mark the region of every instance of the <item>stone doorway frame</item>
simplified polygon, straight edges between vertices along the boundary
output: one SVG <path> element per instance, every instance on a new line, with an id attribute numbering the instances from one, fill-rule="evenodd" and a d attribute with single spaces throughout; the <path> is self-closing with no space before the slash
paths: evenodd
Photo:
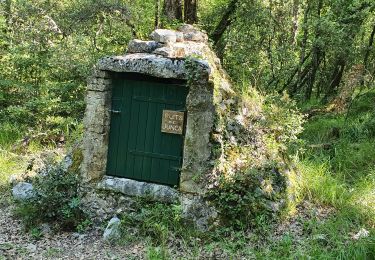
<path id="1" fill-rule="evenodd" d="M 84 134 L 82 147 L 83 159 L 81 166 L 82 179 L 84 183 L 96 183 L 102 180 L 106 173 L 107 158 L 109 138 L 111 99 L 111 72 L 137 73 L 164 79 L 181 79 L 187 81 L 189 90 L 186 102 L 187 117 L 183 153 L 183 160 L 178 191 L 196 194 L 201 194 L 203 184 L 199 183 L 200 177 L 207 172 L 210 166 L 211 149 L 210 138 L 214 123 L 214 85 L 210 78 L 210 68 L 206 61 L 194 59 L 195 69 L 194 80 L 189 79 L 189 72 L 186 65 L 186 59 L 167 58 L 156 54 L 140 53 L 133 53 L 121 56 L 105 57 L 98 62 L 92 74 L 88 79 L 85 116 L 83 121 L 84 125 Z"/>

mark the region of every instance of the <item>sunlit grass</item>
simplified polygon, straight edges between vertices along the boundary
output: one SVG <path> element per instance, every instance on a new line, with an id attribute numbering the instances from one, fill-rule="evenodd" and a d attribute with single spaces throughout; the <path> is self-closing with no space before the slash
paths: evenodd
<path id="1" fill-rule="evenodd" d="M 25 167 L 25 162 L 18 156 L 7 151 L 1 150 L 0 151 L 0 201 L 4 198 L 9 188 L 9 177 L 13 174 L 18 174 L 22 172 L 22 171 Z"/>
<path id="2" fill-rule="evenodd" d="M 327 163 L 319 163 L 307 161 L 303 161 L 299 163 L 299 169 L 302 175 L 301 181 L 301 192 L 306 195 L 306 199 L 320 203 L 334 206 L 339 207 L 346 203 L 346 202 L 350 196 L 348 189 L 345 184 L 334 178 L 330 172 L 328 168 Z"/>
<path id="3" fill-rule="evenodd" d="M 0 148 L 7 149 L 8 149 L 18 141 L 23 135 L 23 128 L 14 124 L 8 123 L 0 123 Z"/>

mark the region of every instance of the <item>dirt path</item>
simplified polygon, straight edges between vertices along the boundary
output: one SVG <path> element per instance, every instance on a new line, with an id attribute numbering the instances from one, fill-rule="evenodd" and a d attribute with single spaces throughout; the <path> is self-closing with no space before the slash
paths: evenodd
<path id="1" fill-rule="evenodd" d="M 112 245 L 103 241 L 102 236 L 103 231 L 99 228 L 94 229 L 84 234 L 68 232 L 53 234 L 47 234 L 37 240 L 29 234 L 23 231 L 21 222 L 13 216 L 13 204 L 8 202 L 2 203 L 2 199 L 0 196 L 0 260 L 11 259 L 79 259 L 154 259 L 149 253 L 148 243 L 142 240 L 136 244 L 124 245 Z M 249 259 L 249 254 L 242 255 L 247 251 L 240 252 L 234 251 L 230 253 L 224 251 L 220 244 L 216 244 L 212 249 L 202 247 L 202 241 L 198 242 L 197 245 L 185 245 L 177 239 L 173 239 L 168 248 L 168 259 Z M 296 240 L 303 235 L 303 223 L 313 216 L 320 221 L 324 221 L 330 215 L 334 213 L 332 208 L 322 207 L 318 207 L 306 202 L 298 207 L 298 214 L 287 221 L 281 222 L 273 228 L 274 232 L 273 239 L 280 239 L 286 233 L 290 233 Z M 250 248 L 256 246 L 249 244 Z"/>
<path id="2" fill-rule="evenodd" d="M 145 254 L 145 247 L 142 245 L 133 245 L 130 247 L 115 245 L 111 245 L 104 243 L 101 236 L 102 232 L 98 229 L 94 230 L 82 235 L 75 233 L 60 233 L 51 235 L 47 235 L 38 240 L 34 239 L 31 235 L 23 233 L 21 222 L 14 218 L 12 212 L 12 206 L 0 206 L 0 260 L 7 259 L 97 259 L 143 259 Z"/>

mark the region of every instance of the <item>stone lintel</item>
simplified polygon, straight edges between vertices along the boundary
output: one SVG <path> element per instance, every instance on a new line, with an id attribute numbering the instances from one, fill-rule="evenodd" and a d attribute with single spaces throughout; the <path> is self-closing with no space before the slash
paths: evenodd
<path id="1" fill-rule="evenodd" d="M 185 63 L 183 59 L 172 59 L 163 57 L 159 55 L 151 54 L 137 53 L 120 56 L 106 57 L 101 59 L 98 63 L 98 67 L 103 70 L 111 71 L 116 72 L 131 72 L 144 74 L 149 75 L 156 77 L 163 78 L 187 79 L 187 76 L 184 64 Z"/>

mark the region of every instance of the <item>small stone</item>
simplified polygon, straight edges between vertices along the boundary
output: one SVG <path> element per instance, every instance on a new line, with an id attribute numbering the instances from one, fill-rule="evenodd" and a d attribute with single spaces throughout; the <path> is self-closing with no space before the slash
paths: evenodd
<path id="1" fill-rule="evenodd" d="M 155 54 L 161 55 L 168 58 L 181 58 L 185 57 L 185 52 L 184 48 L 168 47 L 162 47 L 155 50 L 154 53 Z"/>
<path id="2" fill-rule="evenodd" d="M 21 178 L 18 176 L 20 175 L 14 174 L 10 176 L 8 180 L 9 184 L 11 184 L 13 186 L 17 184 L 19 181 L 20 183 Z"/>
<path id="3" fill-rule="evenodd" d="M 37 246 L 33 244 L 28 244 L 25 248 L 30 252 L 32 253 L 36 251 L 37 250 Z"/>
<path id="4" fill-rule="evenodd" d="M 184 24 L 180 26 L 178 30 L 184 34 L 184 40 L 188 41 L 203 42 L 207 42 L 208 38 L 207 34 L 199 30 L 193 26 L 188 24 Z"/>
<path id="5" fill-rule="evenodd" d="M 106 241 L 112 241 L 116 239 L 119 239 L 121 235 L 120 228 L 121 220 L 115 216 L 109 222 L 105 230 L 103 235 L 103 239 Z"/>
<path id="6" fill-rule="evenodd" d="M 182 25 L 177 29 L 181 32 L 185 33 L 193 31 L 197 30 L 196 29 L 193 25 L 188 24 L 184 24 Z"/>
<path id="7" fill-rule="evenodd" d="M 19 183 L 13 187 L 12 192 L 14 199 L 22 201 L 23 200 L 27 200 L 35 197 L 35 192 L 32 184 L 30 183 L 25 182 L 21 182 Z"/>
<path id="8" fill-rule="evenodd" d="M 127 50 L 128 53 L 150 53 L 154 51 L 160 45 L 155 41 L 144 41 L 136 39 L 134 39 L 129 42 Z"/>
<path id="9" fill-rule="evenodd" d="M 72 235 L 72 237 L 78 240 L 82 240 L 86 238 L 87 235 L 85 234 L 81 234 L 77 232 L 74 232 Z"/>
<path id="10" fill-rule="evenodd" d="M 359 232 L 352 236 L 353 241 L 354 240 L 358 240 L 362 238 L 365 238 L 369 236 L 369 231 L 363 228 L 362 227 L 359 231 Z"/>
<path id="11" fill-rule="evenodd" d="M 193 32 L 184 33 L 184 40 L 189 41 L 202 42 L 206 42 L 208 40 L 208 36 L 204 33 L 199 31 L 191 31 Z"/>
<path id="12" fill-rule="evenodd" d="M 190 197 L 186 196 L 181 197 L 182 214 L 182 218 L 193 223 L 198 230 L 205 231 L 209 229 L 215 221 L 217 219 L 218 215 L 217 211 L 212 207 L 206 204 L 206 202 L 201 198 L 197 196 L 192 196 Z"/>
<path id="13" fill-rule="evenodd" d="M 41 232 L 43 235 L 50 235 L 52 232 L 52 230 L 49 224 L 45 223 L 44 223 L 40 226 Z"/>
<path id="14" fill-rule="evenodd" d="M 151 37 L 154 41 L 162 43 L 173 43 L 177 41 L 177 37 L 176 32 L 172 30 L 162 29 L 157 29 L 151 33 Z"/>
<path id="15" fill-rule="evenodd" d="M 112 191 L 121 193 L 130 196 L 136 196 L 145 197 L 153 201 L 158 201 L 163 202 L 172 203 L 177 201 L 179 196 L 177 191 L 171 187 L 164 185 L 155 184 L 151 183 L 137 181 L 129 179 L 106 176 L 96 185 L 99 189 Z"/>
<path id="16" fill-rule="evenodd" d="M 69 167 L 73 164 L 73 160 L 71 155 L 68 155 L 64 157 L 61 163 L 61 167 L 64 172 L 68 171 Z"/>
<path id="17" fill-rule="evenodd" d="M 176 41 L 179 42 L 183 42 L 184 40 L 184 36 L 182 32 L 177 32 L 176 30 L 175 34 L 176 32 Z"/>

